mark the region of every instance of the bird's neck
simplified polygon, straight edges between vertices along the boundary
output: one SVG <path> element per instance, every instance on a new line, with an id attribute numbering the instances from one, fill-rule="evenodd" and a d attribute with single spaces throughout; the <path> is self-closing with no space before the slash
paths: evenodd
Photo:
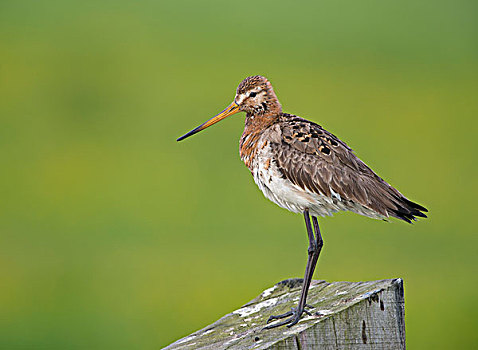
<path id="1" fill-rule="evenodd" d="M 252 171 L 253 161 L 258 149 L 263 145 L 259 145 L 260 139 L 263 132 L 272 125 L 279 120 L 279 115 L 255 115 L 247 113 L 245 120 L 245 128 L 240 141 L 240 154 L 241 158 L 249 169 Z"/>
<path id="2" fill-rule="evenodd" d="M 247 131 L 251 133 L 263 131 L 264 130 L 279 120 L 279 114 L 273 113 L 275 114 L 268 114 L 256 115 L 248 113 L 247 112 L 245 120 L 245 132 Z"/>

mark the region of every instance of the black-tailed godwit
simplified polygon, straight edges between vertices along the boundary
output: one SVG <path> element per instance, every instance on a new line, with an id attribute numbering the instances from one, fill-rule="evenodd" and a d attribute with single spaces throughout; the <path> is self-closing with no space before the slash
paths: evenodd
<path id="1" fill-rule="evenodd" d="M 353 153 L 352 149 L 334 135 L 315 123 L 294 115 L 284 113 L 270 82 L 263 76 L 252 76 L 243 80 L 239 85 L 233 102 L 222 112 L 178 139 L 180 141 L 200 131 L 237 112 L 246 112 L 245 128 L 240 141 L 240 156 L 253 175 L 254 180 L 266 197 L 278 205 L 295 213 L 302 213 L 304 217 L 309 241 L 307 265 L 299 302 L 297 307 L 284 314 L 270 317 L 268 323 L 274 320 L 283 319 L 266 327 L 271 328 L 287 324 L 289 328 L 298 322 L 303 313 L 310 314 L 306 307 L 307 295 L 317 261 L 323 245 L 317 217 L 330 215 L 339 211 L 351 211 L 371 218 L 382 219 L 394 217 L 410 223 L 416 217 L 427 217 L 424 213 L 427 209 L 409 200 L 375 173 Z"/>

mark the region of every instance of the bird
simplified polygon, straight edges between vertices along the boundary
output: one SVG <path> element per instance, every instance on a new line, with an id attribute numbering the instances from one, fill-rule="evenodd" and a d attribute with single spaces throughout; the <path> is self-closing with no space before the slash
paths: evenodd
<path id="1" fill-rule="evenodd" d="M 308 291 L 318 259 L 323 247 L 323 240 L 318 221 L 318 217 L 330 216 L 339 211 L 350 211 L 370 218 L 387 220 L 392 217 L 410 223 L 418 218 L 426 218 L 426 208 L 410 200 L 376 174 L 373 170 L 357 157 L 352 149 L 343 141 L 316 123 L 292 114 L 284 113 L 270 81 L 262 75 L 248 76 L 238 85 L 233 102 L 224 110 L 212 118 L 177 139 L 181 141 L 238 112 L 245 112 L 245 126 L 240 141 L 240 157 L 250 171 L 256 184 L 267 198 L 279 206 L 304 217 L 309 244 L 306 268 L 298 304 L 286 313 L 269 317 L 264 328 L 269 329 L 285 325 L 290 327 L 298 323 L 303 314 L 311 315 L 310 306 L 306 303 Z"/>

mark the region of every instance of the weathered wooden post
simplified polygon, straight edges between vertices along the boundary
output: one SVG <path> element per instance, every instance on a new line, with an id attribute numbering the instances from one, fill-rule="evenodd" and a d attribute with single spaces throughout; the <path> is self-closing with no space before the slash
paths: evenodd
<path id="1" fill-rule="evenodd" d="M 313 316 L 306 316 L 296 325 L 291 328 L 281 327 L 268 330 L 262 330 L 270 314 L 278 314 L 288 311 L 298 301 L 302 279 L 291 279 L 280 282 L 237 310 L 223 317 L 214 323 L 184 338 L 177 341 L 165 348 L 169 350 L 178 349 L 295 349 L 299 350 L 310 349 L 385 349 L 390 350 L 405 349 L 404 296 L 402 278 L 385 280 L 364 282 L 337 282 L 313 281 L 309 290 L 308 303 L 315 308 L 310 310 Z"/>

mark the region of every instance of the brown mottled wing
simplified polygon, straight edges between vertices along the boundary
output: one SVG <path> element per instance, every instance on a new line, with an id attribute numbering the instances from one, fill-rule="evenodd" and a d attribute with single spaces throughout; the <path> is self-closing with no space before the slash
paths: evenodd
<path id="1" fill-rule="evenodd" d="M 393 216 L 409 222 L 416 216 L 427 217 L 420 211 L 427 211 L 424 207 L 410 201 L 376 174 L 356 156 L 346 144 L 317 124 L 292 115 L 283 114 L 279 125 L 280 139 L 278 138 L 271 145 L 272 149 L 276 156 L 277 164 L 285 177 L 298 186 L 309 191 L 331 197 L 332 191 L 340 195 L 341 199 L 358 203 L 384 216 Z"/>

